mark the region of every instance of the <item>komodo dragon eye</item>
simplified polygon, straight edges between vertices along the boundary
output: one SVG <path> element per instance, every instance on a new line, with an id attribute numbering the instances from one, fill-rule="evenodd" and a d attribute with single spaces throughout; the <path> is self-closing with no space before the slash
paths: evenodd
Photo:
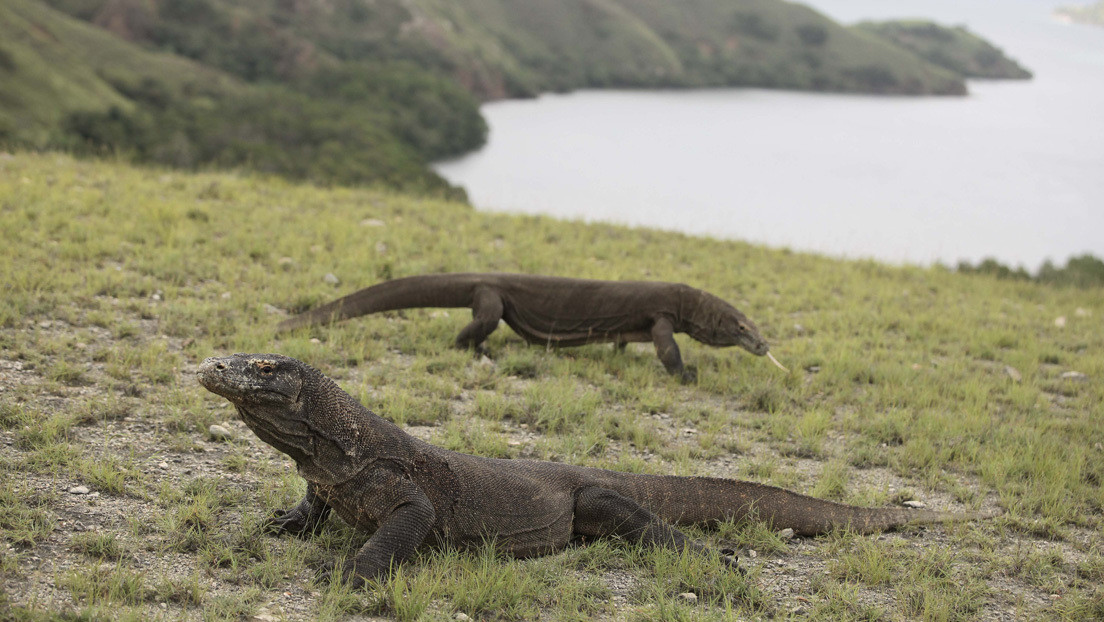
<path id="1" fill-rule="evenodd" d="M 265 375 L 271 374 L 273 370 L 272 366 L 268 364 L 263 364 L 259 369 L 262 374 L 267 374 Z"/>

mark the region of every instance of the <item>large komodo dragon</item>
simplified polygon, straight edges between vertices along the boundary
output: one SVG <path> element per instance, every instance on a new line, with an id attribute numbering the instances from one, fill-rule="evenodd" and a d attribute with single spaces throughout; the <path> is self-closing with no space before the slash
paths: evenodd
<path id="1" fill-rule="evenodd" d="M 685 367 L 673 333 L 682 332 L 707 345 L 719 347 L 739 346 L 759 356 L 767 355 L 780 367 L 753 323 L 741 312 L 716 296 L 687 285 L 661 282 L 592 280 L 522 274 L 466 273 L 413 276 L 380 283 L 363 289 L 279 323 L 279 331 L 390 310 L 424 307 L 471 307 L 474 319 L 462 329 L 455 342 L 458 348 L 478 348 L 503 320 L 529 343 L 556 347 L 575 346 L 598 342 L 614 342 L 620 347 L 629 342 L 653 342 L 658 356 L 668 372 L 686 381 L 694 380 L 694 371 Z"/>
<path id="2" fill-rule="evenodd" d="M 493 539 L 502 550 L 517 557 L 541 555 L 560 549 L 577 537 L 619 536 L 629 541 L 681 550 L 705 550 L 671 525 L 707 524 L 754 515 L 778 528 L 791 528 L 799 535 L 816 535 L 838 527 L 867 533 L 913 523 L 971 519 L 979 516 L 897 508 L 863 508 L 822 500 L 770 486 L 730 479 L 631 474 L 551 462 L 484 458 L 441 449 L 406 434 L 400 428 L 369 411 L 324 375 L 298 360 L 275 354 L 237 354 L 205 360 L 198 371 L 199 380 L 206 389 L 228 399 L 259 438 L 293 458 L 307 483 L 307 494 L 295 507 L 277 512 L 267 525 L 271 532 L 304 535 L 317 532 L 332 508 L 349 524 L 375 532 L 340 572 L 356 585 L 386 575 L 391 565 L 403 562 L 424 542 L 465 547 Z"/>

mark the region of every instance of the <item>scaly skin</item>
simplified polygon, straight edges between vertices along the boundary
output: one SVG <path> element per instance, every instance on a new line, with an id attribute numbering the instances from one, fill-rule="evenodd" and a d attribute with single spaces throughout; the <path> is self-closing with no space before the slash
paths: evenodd
<path id="1" fill-rule="evenodd" d="M 484 458 L 445 450 L 416 439 L 368 410 L 328 378 L 298 360 L 275 354 L 237 354 L 204 361 L 197 374 L 203 387 L 233 402 L 243 420 L 262 440 L 292 457 L 308 484 L 306 497 L 293 508 L 278 513 L 267 523 L 270 532 L 303 535 L 317 532 L 332 509 L 351 525 L 375 532 L 342 571 L 348 580 L 358 584 L 385 576 L 392 565 L 401 563 L 425 543 L 476 546 L 491 537 L 503 551 L 520 558 L 558 551 L 576 537 L 616 536 L 645 545 L 704 551 L 672 525 L 706 524 L 753 515 L 779 529 L 790 527 L 799 535 L 815 535 L 840 527 L 864 533 L 893 528 L 911 522 L 967 520 L 977 516 L 894 508 L 863 508 L 822 500 L 770 486 L 731 479 L 630 474 L 551 462 Z"/>
<path id="2" fill-rule="evenodd" d="M 282 331 L 389 310 L 423 307 L 471 307 L 474 319 L 457 335 L 456 347 L 478 349 L 502 320 L 529 343 L 561 348 L 599 342 L 615 342 L 620 348 L 630 342 L 653 342 L 665 370 L 687 382 L 695 379 L 695 371 L 684 365 L 673 334 L 682 332 L 703 343 L 716 347 L 739 346 L 761 357 L 770 349 L 752 322 L 744 314 L 716 296 L 683 284 L 639 281 L 603 281 L 532 275 L 491 273 L 485 274 L 444 274 L 407 277 L 374 285 L 289 319 L 277 326 Z"/>

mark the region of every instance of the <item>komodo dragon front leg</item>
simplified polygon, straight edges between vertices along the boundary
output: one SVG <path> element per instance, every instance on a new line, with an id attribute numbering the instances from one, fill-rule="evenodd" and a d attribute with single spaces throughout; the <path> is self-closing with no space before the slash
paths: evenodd
<path id="1" fill-rule="evenodd" d="M 683 363 L 678 345 L 674 338 L 674 327 L 671 321 L 663 316 L 655 321 L 651 329 L 651 334 L 656 350 L 657 355 L 669 374 L 678 376 L 683 383 L 693 383 L 697 377 L 696 369 L 685 367 Z"/>
<path id="2" fill-rule="evenodd" d="M 331 507 L 317 494 L 314 483 L 308 483 L 306 494 L 302 500 L 295 506 L 286 510 L 277 510 L 272 517 L 264 523 L 264 530 L 277 536 L 285 533 L 301 537 L 316 534 L 320 531 L 325 520 L 331 511 Z"/>
<path id="3" fill-rule="evenodd" d="M 668 548 L 678 551 L 689 550 L 704 554 L 708 552 L 706 548 L 690 539 L 686 535 L 631 499 L 612 490 L 596 487 L 582 489 L 576 496 L 573 530 L 576 534 L 588 537 L 618 536 L 630 542 L 642 544 L 646 546 Z M 739 570 L 736 558 L 725 555 L 721 558 L 729 568 Z"/>
<path id="4" fill-rule="evenodd" d="M 472 306 L 473 320 L 461 330 L 455 342 L 456 347 L 463 349 L 473 349 L 478 353 L 484 353 L 482 344 L 486 339 L 498 326 L 504 312 L 504 303 L 500 294 L 490 288 L 480 287 L 474 292 Z"/>
<path id="5" fill-rule="evenodd" d="M 435 508 L 422 489 L 404 476 L 389 469 L 373 469 L 363 481 L 357 483 L 354 498 L 359 498 L 359 503 L 355 502 L 348 506 L 353 511 L 340 513 L 351 524 L 373 523 L 378 527 L 352 560 L 347 560 L 340 570 L 345 580 L 354 587 L 363 587 L 371 580 L 386 577 L 393 566 L 397 566 L 412 556 L 431 531 L 436 520 Z M 336 569 L 331 563 L 322 568 L 319 579 L 325 582 Z"/>

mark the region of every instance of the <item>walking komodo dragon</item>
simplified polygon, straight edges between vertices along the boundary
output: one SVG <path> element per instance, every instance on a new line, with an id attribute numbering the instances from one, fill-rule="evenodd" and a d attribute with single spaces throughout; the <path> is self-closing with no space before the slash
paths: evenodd
<path id="1" fill-rule="evenodd" d="M 457 347 L 478 349 L 502 320 L 529 343 L 557 347 L 575 346 L 598 342 L 615 342 L 620 348 L 629 342 L 654 342 L 658 357 L 668 372 L 686 381 L 694 380 L 694 371 L 685 367 L 673 333 L 682 332 L 707 345 L 719 347 L 739 346 L 754 354 L 768 357 L 780 367 L 753 323 L 738 309 L 710 293 L 682 284 L 642 281 L 609 281 L 520 274 L 462 273 L 406 277 L 373 285 L 279 323 L 278 330 L 285 331 L 304 326 L 385 311 L 421 307 L 472 308 L 473 320 L 462 329 L 455 342 Z"/>
<path id="2" fill-rule="evenodd" d="M 813 535 L 844 527 L 860 532 L 883 530 L 915 521 L 926 522 L 972 519 L 978 516 L 896 508 L 863 508 L 822 500 L 770 486 L 731 479 L 632 474 L 551 462 L 483 458 L 442 449 L 412 437 L 364 407 L 320 372 L 297 360 L 276 354 L 239 354 L 206 360 L 197 371 L 203 387 L 228 399 L 259 438 L 291 457 L 307 482 L 307 494 L 296 506 L 279 512 L 266 524 L 271 532 L 304 535 L 317 532 L 332 508 L 351 525 L 375 532 L 340 572 L 355 585 L 387 575 L 392 564 L 404 562 L 424 543 L 472 546 L 491 539 L 508 554 L 521 557 L 551 553 L 579 537 L 619 536 L 629 541 L 681 550 L 705 551 L 672 525 L 707 524 L 754 515 L 778 528 L 792 528 L 797 535 Z"/>

